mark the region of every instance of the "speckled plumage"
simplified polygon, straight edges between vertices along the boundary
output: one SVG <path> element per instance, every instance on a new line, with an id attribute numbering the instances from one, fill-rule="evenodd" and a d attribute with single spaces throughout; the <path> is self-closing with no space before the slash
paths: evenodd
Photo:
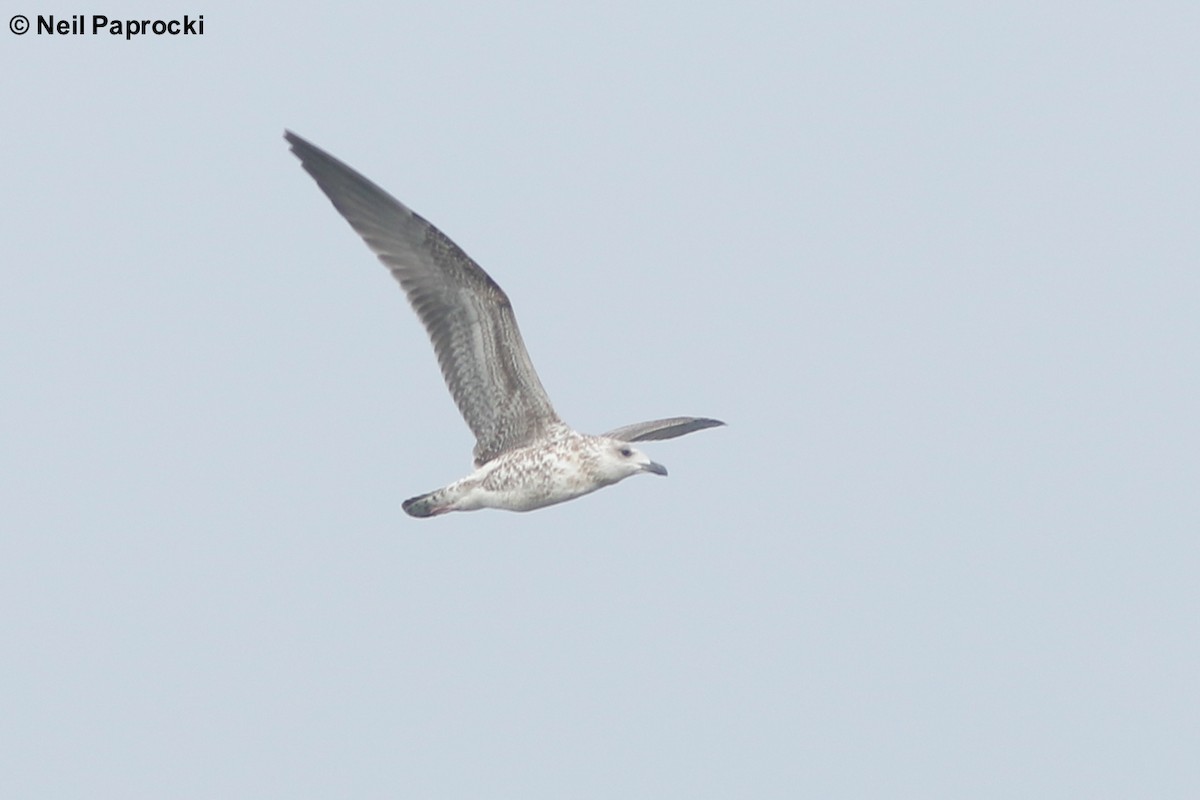
<path id="1" fill-rule="evenodd" d="M 559 422 L 543 437 L 531 444 L 503 453 L 477 469 L 470 475 L 442 489 L 405 501 L 404 508 L 412 516 L 430 516 L 446 512 L 494 508 L 516 511 L 528 511 L 576 498 L 643 471 L 666 475 L 666 470 L 626 444 L 606 437 L 578 433 Z"/>
<path id="2" fill-rule="evenodd" d="M 476 438 L 474 473 L 443 488 L 403 502 L 406 513 L 420 517 L 484 508 L 526 511 L 569 500 L 642 472 L 666 475 L 665 469 L 631 446 L 632 442 L 671 438 L 724 423 L 709 418 L 677 417 L 623 426 L 599 437 L 576 432 L 559 419 L 534 369 L 519 331 L 510 301 L 495 281 L 439 230 L 351 168 L 291 132 L 284 133 L 292 150 L 332 203 L 397 279 L 431 338 L 447 387 Z"/>

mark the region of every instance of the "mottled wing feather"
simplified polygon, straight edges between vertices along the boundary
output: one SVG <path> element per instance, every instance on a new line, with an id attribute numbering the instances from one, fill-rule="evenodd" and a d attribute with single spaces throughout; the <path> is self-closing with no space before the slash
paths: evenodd
<path id="1" fill-rule="evenodd" d="M 669 418 L 627 425 L 605 433 L 604 436 L 622 441 L 633 442 L 670 439 L 708 428 L 725 425 L 723 421 L 707 418 L 685 417 Z"/>
<path id="2" fill-rule="evenodd" d="M 478 466 L 507 451 L 538 439 L 558 418 L 527 354 L 511 305 L 503 290 L 466 254 L 435 227 L 353 169 L 289 131 L 284 135 L 295 154 L 336 208 L 398 280 L 431 338 L 442 373 L 459 410 L 476 437 L 475 460 Z"/>

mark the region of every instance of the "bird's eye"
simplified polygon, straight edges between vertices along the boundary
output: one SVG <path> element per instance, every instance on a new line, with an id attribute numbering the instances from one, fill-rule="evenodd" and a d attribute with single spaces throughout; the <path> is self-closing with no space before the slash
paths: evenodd
<path id="1" fill-rule="evenodd" d="M 631 448 L 625 447 L 626 448 L 621 448 L 620 453 L 622 456 L 627 458 L 632 456 L 633 452 Z"/>

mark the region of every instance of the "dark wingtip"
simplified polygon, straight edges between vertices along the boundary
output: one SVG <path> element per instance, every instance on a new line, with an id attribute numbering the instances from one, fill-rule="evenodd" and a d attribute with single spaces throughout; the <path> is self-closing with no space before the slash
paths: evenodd
<path id="1" fill-rule="evenodd" d="M 674 438 L 702 430 L 720 426 L 726 426 L 726 422 L 710 418 L 692 418 L 662 430 L 649 433 L 643 437 L 638 437 L 645 440 Z"/>
<path id="2" fill-rule="evenodd" d="M 290 150 L 304 165 L 306 169 L 310 169 L 310 164 L 315 161 L 330 161 L 340 164 L 342 163 L 309 141 L 289 130 L 285 129 L 283 138 L 288 142 Z"/>
<path id="3" fill-rule="evenodd" d="M 628 425 L 606 432 L 605 436 L 624 441 L 633 442 L 670 439 L 685 435 L 696 431 L 719 426 L 725 426 L 725 422 L 711 418 L 695 417 L 673 417 Z"/>

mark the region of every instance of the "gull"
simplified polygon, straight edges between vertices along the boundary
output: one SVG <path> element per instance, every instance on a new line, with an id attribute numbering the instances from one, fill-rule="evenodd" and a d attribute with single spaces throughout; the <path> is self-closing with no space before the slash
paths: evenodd
<path id="1" fill-rule="evenodd" d="M 430 337 L 447 387 L 476 440 L 473 473 L 444 487 L 403 501 L 403 510 L 415 518 L 488 508 L 528 511 L 571 500 L 640 473 L 666 476 L 667 470 L 631 445 L 636 442 L 668 439 L 724 424 L 716 419 L 681 416 L 626 425 L 598 436 L 579 433 L 559 419 L 538 377 L 523 342 L 510 301 L 498 284 L 441 231 L 352 168 L 290 131 L 284 133 L 293 153 L 339 212 L 398 281 Z"/>

